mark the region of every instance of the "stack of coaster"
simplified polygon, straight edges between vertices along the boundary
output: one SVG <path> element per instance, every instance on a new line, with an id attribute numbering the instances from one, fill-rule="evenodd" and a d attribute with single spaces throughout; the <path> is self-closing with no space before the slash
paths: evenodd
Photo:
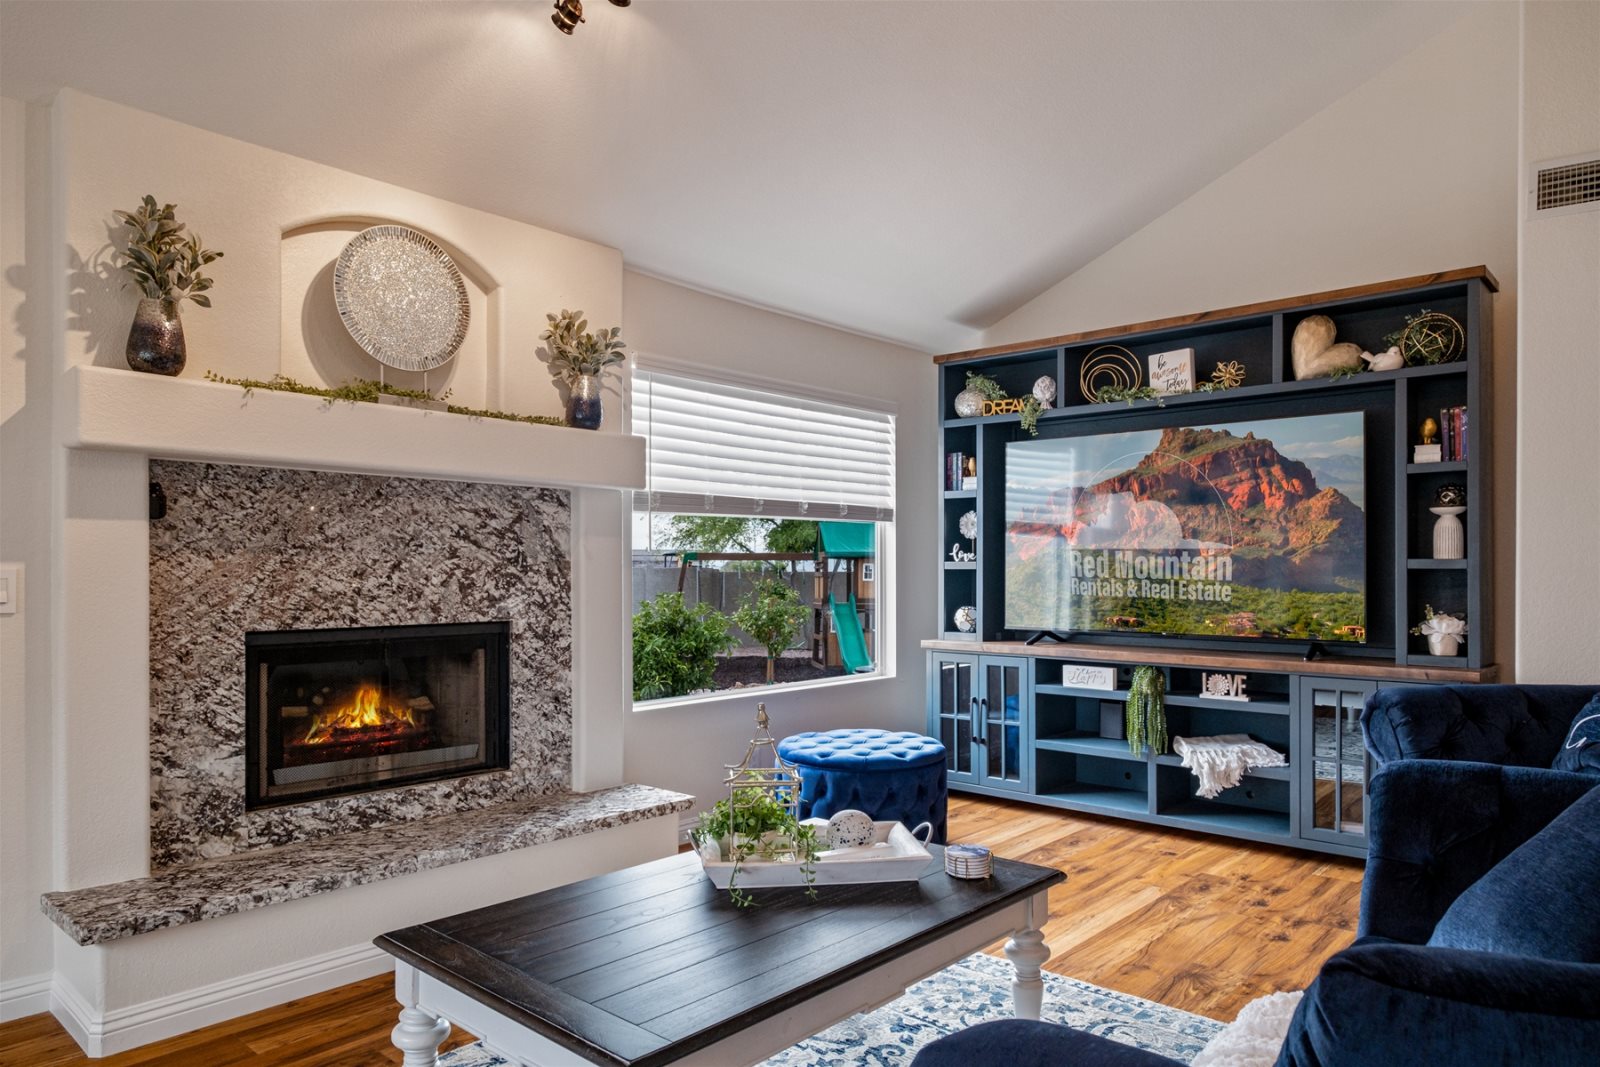
<path id="1" fill-rule="evenodd" d="M 983 846 L 967 844 L 959 844 L 946 847 L 944 855 L 946 870 L 950 876 L 963 879 L 976 880 L 988 879 L 991 873 L 991 850 Z"/>

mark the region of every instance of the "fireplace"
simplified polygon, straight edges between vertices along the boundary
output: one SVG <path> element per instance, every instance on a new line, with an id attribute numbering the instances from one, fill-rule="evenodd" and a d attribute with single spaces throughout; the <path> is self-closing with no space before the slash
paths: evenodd
<path id="1" fill-rule="evenodd" d="M 252 809 L 509 767 L 509 622 L 246 633 L 246 807 Z"/>

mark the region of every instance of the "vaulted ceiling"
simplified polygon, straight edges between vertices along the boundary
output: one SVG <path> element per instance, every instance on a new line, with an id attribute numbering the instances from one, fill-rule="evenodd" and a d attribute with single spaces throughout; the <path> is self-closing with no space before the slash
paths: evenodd
<path id="1" fill-rule="evenodd" d="M 640 0 L 626 10 L 589 0 L 587 21 L 568 39 L 549 23 L 550 2 L 5 2 L 0 8 L 0 93 L 37 101 L 64 85 L 297 155 L 620 248 L 629 266 L 709 291 L 927 349 L 955 348 L 1437 33 L 1468 5 L 1420 2 L 712 2 Z"/>

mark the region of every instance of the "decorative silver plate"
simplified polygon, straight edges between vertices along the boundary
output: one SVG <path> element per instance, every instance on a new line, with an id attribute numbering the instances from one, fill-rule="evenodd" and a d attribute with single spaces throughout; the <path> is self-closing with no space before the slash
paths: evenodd
<path id="1" fill-rule="evenodd" d="M 362 231 L 343 249 L 334 267 L 333 281 L 336 306 L 347 331 L 362 349 L 385 365 L 399 370 L 424 371 L 440 366 L 453 357 L 465 338 L 470 316 L 468 296 L 462 275 L 448 254 L 424 234 L 400 225 L 379 225 Z"/>

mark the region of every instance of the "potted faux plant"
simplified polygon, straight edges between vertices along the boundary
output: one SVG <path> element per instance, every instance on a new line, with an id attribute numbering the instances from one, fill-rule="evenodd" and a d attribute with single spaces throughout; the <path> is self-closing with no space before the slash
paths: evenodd
<path id="1" fill-rule="evenodd" d="M 1143 749 L 1147 745 L 1158 755 L 1167 751 L 1168 733 L 1164 710 L 1165 676 L 1159 668 L 1152 666 L 1139 666 L 1134 668 L 1125 706 L 1125 718 L 1126 734 L 1130 749 L 1135 755 L 1143 756 Z"/>
<path id="2" fill-rule="evenodd" d="M 547 314 L 549 326 L 539 337 L 548 344 L 551 371 L 566 381 L 571 391 L 566 412 L 568 426 L 598 430 L 603 416 L 599 376 L 606 368 L 625 360 L 624 343 L 620 338 L 620 327 L 602 329 L 597 333 L 589 332 L 582 312 L 563 310 L 560 315 Z"/>
<path id="3" fill-rule="evenodd" d="M 736 884 L 740 868 L 747 861 L 797 863 L 806 886 L 807 896 L 815 900 L 815 866 L 821 849 L 815 828 L 801 823 L 779 799 L 763 788 L 734 788 L 730 798 L 718 801 L 710 811 L 702 813 L 692 838 L 703 859 L 715 854 L 715 862 L 730 862 L 734 864 L 728 887 L 732 902 L 739 907 L 753 906 L 756 902 Z"/>
<path id="4" fill-rule="evenodd" d="M 186 347 L 178 305 L 185 298 L 207 309 L 212 305 L 206 293 L 214 283 L 202 270 L 224 254 L 205 248 L 198 234 L 185 234 L 186 225 L 175 219 L 175 204 L 160 205 L 147 194 L 134 212 L 114 211 L 126 232 L 126 249 L 117 254 L 119 268 L 129 275 L 142 293 L 124 353 L 131 369 L 175 377 L 186 364 Z"/>
<path id="5" fill-rule="evenodd" d="M 763 579 L 755 584 L 746 600 L 732 617 L 735 624 L 766 650 L 766 683 L 772 685 L 775 679 L 775 660 L 799 635 L 808 611 L 797 593 L 783 582 L 773 579 Z"/>
<path id="6" fill-rule="evenodd" d="M 1436 656 L 1456 656 L 1468 630 L 1465 620 L 1447 613 L 1436 613 L 1430 605 L 1425 605 L 1425 616 L 1423 622 L 1411 630 L 1412 635 L 1426 636 L 1430 654 Z"/>

